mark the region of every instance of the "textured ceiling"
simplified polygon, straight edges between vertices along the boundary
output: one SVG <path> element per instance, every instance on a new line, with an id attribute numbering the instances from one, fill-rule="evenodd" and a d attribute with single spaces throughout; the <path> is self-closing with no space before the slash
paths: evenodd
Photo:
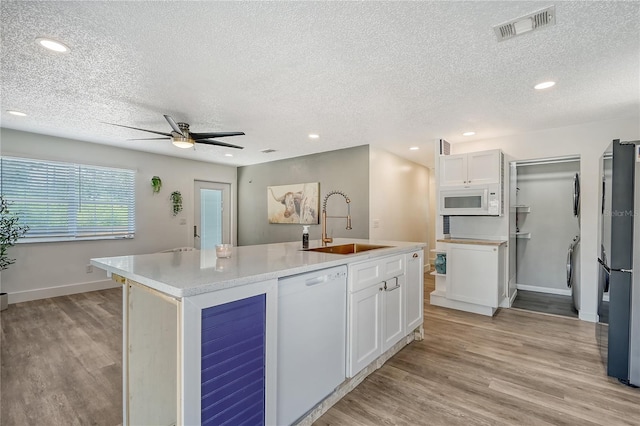
<path id="1" fill-rule="evenodd" d="M 377 146 L 427 166 L 433 163 L 433 141 L 441 137 L 453 142 L 488 138 L 620 117 L 640 116 L 640 2 L 557 2 L 556 25 L 498 43 L 491 27 L 553 4 L 546 2 L 188 2 L 1 1 L 1 63 L 2 127 L 17 129 L 231 165 L 245 165 L 365 144 Z M 162 114 L 190 123 L 192 131 L 244 131 L 246 135 L 223 140 L 246 147 L 241 151 L 198 144 L 196 150 L 182 150 L 165 141 L 126 141 L 154 135 L 105 125 L 103 121 L 168 132 L 169 127 Z M 33 41 L 40 35 L 63 41 L 72 48 L 66 55 L 46 51 Z M 558 82 L 554 88 L 539 93 L 532 89 L 533 84 L 550 79 Z M 27 112 L 23 119 L 6 114 L 8 108 Z M 474 137 L 462 137 L 462 131 L 476 130 Z M 308 133 L 320 133 L 320 140 L 309 140 Z M 259 152 L 267 147 L 277 151 L 270 154 Z M 420 151 L 408 151 L 410 146 L 420 146 Z"/>

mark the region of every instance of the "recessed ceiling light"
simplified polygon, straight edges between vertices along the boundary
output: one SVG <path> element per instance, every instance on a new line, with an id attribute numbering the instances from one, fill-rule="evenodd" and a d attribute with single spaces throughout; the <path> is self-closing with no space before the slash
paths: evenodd
<path id="1" fill-rule="evenodd" d="M 310 134 L 307 136 L 311 139 L 318 139 L 320 136 L 317 134 Z"/>
<path id="2" fill-rule="evenodd" d="M 227 153 L 223 155 L 225 155 L 225 157 L 233 157 L 233 154 Z"/>
<path id="3" fill-rule="evenodd" d="M 539 90 L 541 90 L 549 88 L 555 85 L 556 83 L 553 81 L 546 81 L 548 82 L 543 82 L 538 84 L 534 86 L 534 89 Z"/>
<path id="4" fill-rule="evenodd" d="M 475 132 L 473 131 L 467 131 L 469 132 L 465 132 L 461 135 L 466 136 L 471 136 L 475 135 Z"/>
<path id="5" fill-rule="evenodd" d="M 65 53 L 70 50 L 68 46 L 61 42 L 52 39 L 41 37 L 36 38 L 37 43 L 43 47 L 56 52 L 61 53 Z"/>
<path id="6" fill-rule="evenodd" d="M 11 115 L 23 117 L 28 115 L 27 114 L 19 111 L 13 110 L 7 110 L 7 113 L 11 114 Z"/>
<path id="7" fill-rule="evenodd" d="M 415 146 L 408 148 L 413 151 L 418 150 L 419 150 L 419 147 Z"/>

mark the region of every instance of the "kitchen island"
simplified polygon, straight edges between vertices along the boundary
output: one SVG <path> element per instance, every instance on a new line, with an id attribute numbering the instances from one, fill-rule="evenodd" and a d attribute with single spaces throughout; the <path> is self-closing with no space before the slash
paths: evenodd
<path id="1" fill-rule="evenodd" d="M 345 379 L 330 396 L 314 403 L 296 422 L 311 422 L 396 352 L 422 332 L 423 272 L 423 243 L 337 239 L 330 246 L 355 243 L 380 245 L 386 247 L 349 254 L 326 253 L 302 250 L 300 242 L 234 247 L 230 259 L 217 259 L 214 250 L 187 251 L 93 259 L 92 264 L 108 271 L 123 287 L 123 424 L 238 424 L 245 421 L 255 424 L 277 424 L 278 370 L 278 288 L 283 278 L 319 271 L 338 266 L 346 267 L 347 283 L 344 292 L 346 311 Z M 310 241 L 310 249 L 320 247 L 319 241 Z"/>

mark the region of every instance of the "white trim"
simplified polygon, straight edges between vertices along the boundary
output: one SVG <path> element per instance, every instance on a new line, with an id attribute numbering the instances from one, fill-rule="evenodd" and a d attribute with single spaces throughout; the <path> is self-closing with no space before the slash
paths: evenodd
<path id="1" fill-rule="evenodd" d="M 118 287 L 121 285 L 111 280 L 100 280 L 54 287 L 45 288 L 9 293 L 9 304 L 19 303 L 24 302 L 48 298 L 68 295 Z"/>
<path id="2" fill-rule="evenodd" d="M 530 291 L 541 293 L 552 294 L 560 295 L 571 296 L 571 289 L 560 289 L 530 285 L 520 284 L 516 284 L 516 288 L 519 290 Z"/>
<path id="3" fill-rule="evenodd" d="M 498 309 L 486 306 L 446 298 L 446 292 L 437 290 L 430 293 L 430 304 L 432 305 L 474 313 L 492 317 Z"/>
<path id="4" fill-rule="evenodd" d="M 581 320 L 590 322 L 594 322 L 594 323 L 598 321 L 598 317 L 597 313 L 592 313 L 584 312 L 580 309 L 579 315 L 579 319 Z"/>

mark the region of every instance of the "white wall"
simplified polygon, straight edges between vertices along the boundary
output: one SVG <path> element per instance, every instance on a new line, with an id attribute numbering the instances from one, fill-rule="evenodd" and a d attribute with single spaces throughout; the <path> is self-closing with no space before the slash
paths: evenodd
<path id="1" fill-rule="evenodd" d="M 598 198 L 600 183 L 600 168 L 599 159 L 605 149 L 613 139 L 634 140 L 640 139 L 640 121 L 637 116 L 619 119 L 538 131 L 525 134 L 451 145 L 453 153 L 461 153 L 499 148 L 516 160 L 554 157 L 574 155 L 580 155 L 581 159 L 580 173 L 581 179 L 581 230 L 582 234 L 580 259 L 581 269 L 581 303 L 580 318 L 589 321 L 597 321 L 597 248 Z"/>
<path id="2" fill-rule="evenodd" d="M 369 179 L 370 218 L 369 235 L 372 240 L 414 241 L 428 243 L 429 239 L 429 204 L 429 169 L 385 151 L 371 147 L 370 152 Z M 429 245 L 426 246 L 424 260 L 428 262 Z"/>
<path id="3" fill-rule="evenodd" d="M 86 273 L 89 258 L 149 253 L 182 246 L 193 246 L 193 194 L 194 180 L 231 183 L 232 239 L 235 244 L 236 228 L 235 212 L 236 198 L 236 168 L 232 167 L 110 147 L 102 145 L 6 129 L 1 129 L 1 154 L 6 155 L 94 165 L 136 169 L 136 237 L 131 240 L 112 240 L 19 244 L 9 250 L 9 257 L 17 259 L 15 264 L 1 273 L 0 290 L 8 293 L 10 303 L 104 288 L 112 285 L 103 271 L 95 268 L 93 273 Z M 174 189 L 182 192 L 184 209 L 177 217 L 172 216 L 169 195 Z M 161 177 L 163 184 L 161 193 L 153 194 L 150 180 L 155 174 Z"/>

